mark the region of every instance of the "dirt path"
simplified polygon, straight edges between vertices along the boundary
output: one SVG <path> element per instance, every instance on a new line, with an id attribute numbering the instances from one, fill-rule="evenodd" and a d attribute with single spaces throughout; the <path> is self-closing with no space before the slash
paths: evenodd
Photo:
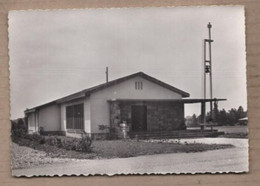
<path id="1" fill-rule="evenodd" d="M 189 173 L 220 172 L 243 172 L 248 171 L 248 149 L 247 151 L 248 144 L 247 139 L 233 139 L 206 138 L 202 139 L 190 139 L 188 140 L 210 143 L 219 143 L 224 142 L 235 145 L 235 148 L 217 150 L 193 153 L 178 153 L 143 156 L 128 158 L 120 158 L 101 160 L 74 160 L 61 164 L 55 164 L 45 165 L 38 167 L 26 169 L 18 169 L 13 171 L 13 175 L 18 176 L 25 175 L 29 176 L 34 175 L 64 175 L 62 174 L 70 175 L 72 174 L 77 175 L 82 174 L 86 175 L 93 174 L 105 174 L 109 175 L 120 174 L 126 174 L 160 173 L 164 174 L 169 173 Z"/>
<path id="2" fill-rule="evenodd" d="M 70 161 L 69 159 L 53 158 L 49 157 L 45 152 L 37 150 L 35 150 L 31 148 L 23 146 L 20 146 L 15 143 L 12 143 L 12 168 L 15 169 L 27 168 L 36 166 L 40 166 L 42 164 L 47 164 L 62 163 Z"/>

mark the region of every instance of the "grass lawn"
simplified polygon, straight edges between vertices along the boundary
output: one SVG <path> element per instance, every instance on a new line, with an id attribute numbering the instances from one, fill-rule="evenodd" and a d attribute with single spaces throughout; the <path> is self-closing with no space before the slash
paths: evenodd
<path id="1" fill-rule="evenodd" d="M 232 138 L 243 138 L 247 139 L 248 137 L 248 127 L 246 126 L 220 126 L 216 127 L 216 129 L 221 132 L 224 132 L 225 134 L 219 137 Z"/>
<path id="2" fill-rule="evenodd" d="M 203 144 L 193 143 L 189 144 L 171 143 L 150 142 L 130 140 L 115 140 L 111 141 L 94 141 L 93 144 L 93 151 L 96 153 L 97 157 L 104 158 L 114 158 L 118 157 L 120 158 L 133 157 L 143 155 L 161 154 L 168 153 L 178 153 L 183 152 L 187 153 L 194 152 L 200 152 L 210 150 L 229 148 L 233 147 L 232 145 L 222 144 L 223 145 L 211 144 Z"/>
<path id="3" fill-rule="evenodd" d="M 19 145 L 31 147 L 32 149 L 41 151 L 46 153 L 46 157 L 59 158 L 68 158 L 83 159 L 106 158 L 120 158 L 133 157 L 143 155 L 147 155 L 169 153 L 178 153 L 183 152 L 187 153 L 194 152 L 200 152 L 210 150 L 229 148 L 233 147 L 232 145 L 224 144 L 208 144 L 192 143 L 188 144 L 172 143 L 150 142 L 131 140 L 115 140 L 93 141 L 92 146 L 92 153 L 87 153 L 70 150 L 67 150 L 53 146 L 45 144 L 40 144 L 33 141 L 30 141 L 26 139 L 22 139 L 16 142 Z"/>
<path id="4" fill-rule="evenodd" d="M 214 128 L 221 132 L 224 132 L 230 134 L 234 134 L 232 133 L 239 134 L 248 134 L 248 126 L 218 126 L 214 127 Z"/>
<path id="5" fill-rule="evenodd" d="M 219 135 L 218 137 L 231 138 L 241 138 L 248 139 L 248 126 L 240 126 L 236 125 L 234 126 L 214 126 L 213 129 L 217 129 L 220 132 L 224 132 L 224 134 L 223 135 Z M 200 127 L 190 127 L 187 129 L 200 130 Z M 205 129 L 210 129 L 210 127 L 205 127 Z"/>

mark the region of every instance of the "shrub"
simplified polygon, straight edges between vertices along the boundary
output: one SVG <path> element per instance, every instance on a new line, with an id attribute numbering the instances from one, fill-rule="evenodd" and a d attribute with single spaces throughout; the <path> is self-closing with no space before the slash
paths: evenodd
<path id="1" fill-rule="evenodd" d="M 41 144 L 45 144 L 46 143 L 46 139 L 44 138 L 43 138 L 38 142 Z"/>
<path id="2" fill-rule="evenodd" d="M 70 138 L 64 137 L 66 138 L 61 139 L 61 142 L 60 147 L 65 149 L 68 150 L 76 150 L 77 140 L 77 139 Z"/>
<path id="3" fill-rule="evenodd" d="M 186 130 L 187 128 L 185 124 L 186 123 L 182 123 L 180 126 L 180 130 Z"/>
<path id="4" fill-rule="evenodd" d="M 44 137 L 39 135 L 40 134 L 27 134 L 23 137 L 26 139 L 31 140 L 29 141 L 34 141 L 39 142 L 44 139 Z"/>
<path id="5" fill-rule="evenodd" d="M 15 140 L 16 142 L 20 142 L 19 141 L 26 146 L 28 146 L 28 144 L 35 144 L 33 145 L 40 144 L 46 144 L 52 146 L 54 146 L 68 150 L 73 150 L 85 152 L 91 152 L 92 148 L 91 149 L 92 142 L 91 138 L 85 135 L 85 134 L 81 137 L 83 138 L 74 138 L 59 136 L 42 136 L 38 134 L 26 134 L 23 138 L 19 137 L 16 137 Z M 26 139 L 27 140 L 22 140 L 22 139 Z"/>
<path id="6" fill-rule="evenodd" d="M 43 127 L 39 127 L 39 133 L 40 135 L 44 135 L 44 128 Z"/>
<path id="7" fill-rule="evenodd" d="M 109 131 L 108 140 L 111 140 L 118 139 L 118 133 L 120 133 L 120 128 L 118 127 L 111 127 L 107 125 L 99 125 L 99 130 L 107 130 Z"/>
<path id="8" fill-rule="evenodd" d="M 91 152 L 92 148 L 91 149 L 92 142 L 91 138 L 85 135 L 84 134 L 82 138 L 73 138 L 65 137 L 61 137 L 60 142 L 60 147 L 65 149 L 68 150 L 73 150 L 85 152 Z"/>
<path id="9" fill-rule="evenodd" d="M 11 130 L 12 138 L 18 137 L 22 137 L 26 136 L 27 132 L 27 126 L 23 120 L 24 119 L 19 119 L 18 122 L 12 121 L 11 122 Z"/>
<path id="10" fill-rule="evenodd" d="M 76 147 L 76 150 L 86 152 L 91 152 L 91 146 L 92 142 L 91 138 L 87 136 L 83 136 L 82 138 L 78 140 Z"/>
<path id="11" fill-rule="evenodd" d="M 58 146 L 58 141 L 56 136 L 51 136 L 49 137 L 45 137 L 46 139 L 46 143 L 49 145 L 54 146 Z"/>

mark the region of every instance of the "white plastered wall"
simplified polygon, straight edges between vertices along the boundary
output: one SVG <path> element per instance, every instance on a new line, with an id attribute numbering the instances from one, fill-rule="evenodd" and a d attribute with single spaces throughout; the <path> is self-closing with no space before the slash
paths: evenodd
<path id="1" fill-rule="evenodd" d="M 65 103 L 62 103 L 60 106 L 60 112 L 61 122 L 60 120 L 61 131 L 67 131 L 66 128 L 66 107 L 69 106 L 79 104 L 84 104 L 84 128 L 85 132 L 90 133 L 91 133 L 91 129 L 90 112 L 90 104 L 89 97 L 88 97 L 77 100 Z"/>
<path id="2" fill-rule="evenodd" d="M 43 131 L 59 131 L 60 129 L 60 109 L 59 105 L 55 104 L 41 108 L 38 112 L 39 116 L 38 117 L 39 123 L 39 127 L 42 127 L 43 129 Z"/>

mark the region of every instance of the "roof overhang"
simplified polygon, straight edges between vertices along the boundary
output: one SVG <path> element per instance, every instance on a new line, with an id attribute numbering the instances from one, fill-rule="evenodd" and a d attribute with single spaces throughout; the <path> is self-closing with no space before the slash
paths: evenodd
<path id="1" fill-rule="evenodd" d="M 37 110 L 35 109 L 26 109 L 24 112 L 26 115 L 30 113 L 33 113 Z"/>
<path id="2" fill-rule="evenodd" d="M 67 97 L 56 100 L 57 105 L 58 104 L 66 102 L 72 101 L 86 97 L 86 94 L 83 92 L 75 94 L 74 94 L 70 96 L 67 96 Z"/>
<path id="3" fill-rule="evenodd" d="M 228 99 L 221 99 L 223 98 L 219 99 L 215 98 L 213 99 L 111 99 L 106 101 L 111 102 L 136 102 L 140 101 L 141 102 L 175 102 L 188 104 L 197 103 L 215 102 L 221 101 L 225 101 Z"/>
<path id="4" fill-rule="evenodd" d="M 190 104 L 195 103 L 201 103 L 206 102 L 204 103 L 209 102 L 214 102 L 223 101 L 227 101 L 227 99 L 223 98 L 214 98 L 212 99 L 182 99 L 184 102 L 185 103 L 189 104 L 190 102 Z"/>

